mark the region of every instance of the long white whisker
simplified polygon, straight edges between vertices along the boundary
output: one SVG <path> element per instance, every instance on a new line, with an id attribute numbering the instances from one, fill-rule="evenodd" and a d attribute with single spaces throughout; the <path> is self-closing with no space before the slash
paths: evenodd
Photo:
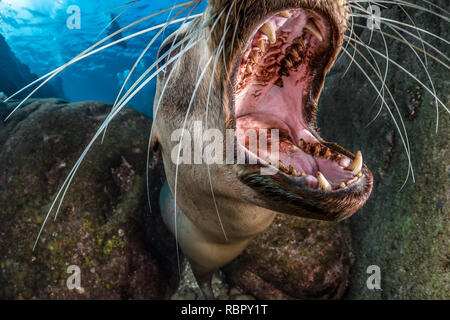
<path id="1" fill-rule="evenodd" d="M 93 54 L 101 51 L 105 49 L 132 38 L 151 31 L 161 28 L 164 25 L 160 25 L 146 29 L 128 36 L 104 46 L 96 50 L 92 51 L 94 49 L 109 39 L 110 39 L 124 31 L 148 19 L 157 15 L 165 12 L 171 10 L 171 8 L 166 9 L 150 15 L 132 23 L 125 27 L 106 37 L 87 49 L 65 64 L 50 72 L 36 80 L 31 83 L 18 91 L 6 99 L 4 102 L 7 102 L 11 99 L 31 86 L 44 79 L 47 79 L 40 85 L 19 104 L 5 119 L 6 122 L 16 110 L 38 90 L 50 80 L 69 66 Z M 173 7 L 179 7 L 184 4 L 181 4 Z M 181 21 L 174 22 L 172 23 L 177 23 Z M 190 18 L 196 18 L 194 16 Z M 188 2 L 192 3 L 193 1 Z"/>
<path id="2" fill-rule="evenodd" d="M 176 204 L 177 194 L 178 175 L 179 169 L 179 161 L 181 154 L 181 146 L 183 142 L 184 133 L 188 117 L 195 97 L 198 89 L 202 80 L 208 69 L 208 67 L 212 60 L 214 56 L 212 55 L 206 64 L 194 89 L 184 121 L 178 151 L 175 175 L 174 196 L 174 201 L 175 211 L 174 215 L 175 233 L 176 242 L 178 245 L 177 214 L 177 202 Z M 180 263 L 179 265 L 179 271 L 181 274 Z"/>
<path id="3" fill-rule="evenodd" d="M 117 96 L 112 108 L 111 113 L 115 110 L 119 99 L 129 80 L 138 65 L 153 44 L 166 29 L 171 23 L 173 21 L 184 12 L 188 9 L 188 5 L 179 11 L 175 16 L 170 19 L 170 21 L 166 21 L 166 24 L 158 32 L 148 44 L 135 62 L 132 68 L 128 74 Z M 200 2 L 198 0 L 195 6 L 191 10 L 188 15 L 189 17 Z M 107 130 L 107 128 L 105 130 L 102 137 L 102 144 Z M 188 20 L 184 20 L 183 23 L 184 23 Z"/>
<path id="4" fill-rule="evenodd" d="M 394 29 L 391 28 L 394 32 L 406 42 L 414 53 L 421 64 L 430 82 L 433 91 L 433 95 L 435 99 L 436 111 L 436 133 L 438 133 L 439 125 L 439 106 L 437 98 L 437 94 L 435 88 L 433 80 L 425 64 L 420 58 L 417 52 L 416 51 L 406 40 L 399 32 Z"/>
<path id="5" fill-rule="evenodd" d="M 410 171 L 414 182 L 415 181 L 413 168 L 408 144 L 403 137 L 403 135 L 399 126 L 386 101 L 377 87 L 361 65 L 356 61 L 354 62 L 367 79 L 372 86 L 380 97 L 386 107 L 386 109 L 390 115 L 398 132 L 399 132 L 405 151 L 406 152 L 409 164 L 409 167 L 405 182 L 407 181 Z M 349 58 L 353 59 L 353 58 L 348 51 L 344 51 L 349 57 Z M 388 89 L 387 87 L 388 92 L 390 92 Z M 376 74 L 376 69 L 375 72 Z"/>
<path id="6" fill-rule="evenodd" d="M 414 47 L 417 50 L 423 53 L 434 60 L 448 69 L 450 69 L 450 66 L 445 63 L 437 57 L 410 43 L 410 45 Z M 450 58 L 448 57 L 442 52 L 428 42 L 424 40 L 423 39 L 423 43 L 427 46 L 435 51 L 444 58 L 450 62 Z M 384 31 L 382 32 L 385 36 L 390 38 L 407 45 L 408 40 L 407 42 L 398 37 L 394 35 Z M 369 29 L 369 28 L 363 25 L 357 24 L 354 26 L 365 29 Z M 410 33 L 405 30 L 401 30 L 405 33 L 406 33 L 415 38 L 418 39 L 414 34 Z M 390 24 L 385 23 L 388 25 L 393 28 L 398 28 L 397 26 Z M 378 30 L 373 30 L 379 33 L 383 31 Z"/>
<path id="7" fill-rule="evenodd" d="M 399 117 L 405 136 L 403 141 L 403 134 L 399 131 L 402 141 L 406 142 L 405 150 L 406 150 L 408 156 L 410 156 L 410 145 L 407 130 L 405 125 L 397 103 L 389 88 L 386 85 L 386 78 L 384 78 L 382 87 L 383 91 L 383 95 L 382 100 L 385 101 L 384 95 L 384 91 L 387 91 L 393 103 Z M 381 72 L 377 72 L 373 66 L 363 54 L 354 46 L 350 42 L 350 44 L 360 55 L 372 69 L 377 77 L 381 80 Z M 412 173 L 413 180 L 415 183 L 414 171 L 411 163 L 411 165 L 408 170 L 408 172 L 402 187 L 403 188 L 407 181 L 409 176 L 409 169 Z M 381 111 L 380 109 L 377 115 L 368 125 L 370 125 L 374 121 Z M 389 113 L 396 124 L 396 121 L 389 108 Z M 375 59 L 369 50 L 368 51 L 374 61 Z M 382 106 L 385 104 L 383 102 Z M 388 60 L 388 56 L 386 56 Z"/>
<path id="8" fill-rule="evenodd" d="M 395 20 L 382 17 L 377 17 L 377 19 L 379 19 L 385 22 L 389 22 L 400 25 L 405 26 L 411 29 L 416 30 L 429 35 L 447 44 L 450 44 L 450 42 L 447 40 L 431 32 L 413 25 L 408 24 L 400 21 Z M 367 15 L 361 14 L 351 14 L 350 16 L 367 18 Z"/>
<path id="9" fill-rule="evenodd" d="M 166 80 L 166 74 L 164 74 L 163 78 L 161 83 L 165 83 L 162 89 L 156 105 L 154 108 L 153 120 L 152 125 L 149 136 L 147 154 L 146 180 L 147 193 L 147 197 L 148 205 L 151 212 L 151 204 L 149 184 L 149 167 L 151 144 L 152 140 L 154 131 L 155 124 L 157 119 L 159 109 L 166 90 L 176 67 L 175 64 L 170 71 L 169 75 Z M 176 47 L 174 47 L 179 36 L 180 31 L 186 22 L 183 22 L 180 28 L 176 32 L 173 40 L 172 41 L 171 47 L 168 51 L 172 52 Z M 192 36 L 194 32 L 194 28 L 184 36 L 186 38 L 190 38 L 188 45 L 194 41 L 194 37 Z M 198 30 L 203 29 L 210 20 L 209 20 L 202 26 L 200 26 Z M 174 64 L 178 62 L 177 60 Z"/>
<path id="10" fill-rule="evenodd" d="M 449 109 L 447 107 L 439 98 L 434 95 L 433 91 L 415 76 L 408 70 L 406 69 L 394 60 L 390 58 L 389 57 L 389 62 L 391 63 L 407 74 L 409 76 L 417 82 L 427 91 L 434 97 L 436 98 L 443 109 L 449 113 L 450 113 Z M 371 51 L 384 58 L 386 58 L 386 56 L 382 53 L 377 50 L 372 48 L 368 45 L 366 48 Z M 350 38 L 348 39 L 363 46 L 365 44 L 361 42 L 356 39 Z"/>
<path id="11" fill-rule="evenodd" d="M 177 158 L 174 181 L 174 218 L 175 240 L 178 245 L 178 236 L 177 213 L 177 191 L 178 181 L 179 165 L 182 145 L 187 122 L 197 91 L 205 74 L 208 69 L 208 67 L 211 62 L 214 55 L 211 55 L 208 61 L 204 67 L 202 72 L 196 84 L 189 103 L 184 120 L 181 135 L 177 156 Z M 225 10 L 223 10 L 218 16 L 215 22 L 210 31 L 208 36 L 204 41 L 208 42 L 213 33 L 215 27 L 218 22 L 222 16 Z M 181 274 L 181 268 L 180 266 L 178 248 L 177 253 L 179 271 Z M 205 51 L 204 56 L 208 53 Z M 202 59 L 200 59 L 199 64 L 201 63 Z"/>
<path id="12" fill-rule="evenodd" d="M 226 27 L 222 36 L 222 38 L 217 49 L 215 53 L 216 58 L 214 62 L 211 78 L 208 91 L 205 115 L 205 130 L 209 129 L 208 128 L 209 112 L 209 107 L 212 85 L 215 79 L 216 68 L 220 57 L 220 52 L 222 52 L 225 56 L 225 52 L 221 51 L 223 50 L 227 32 L 228 32 L 228 27 Z M 212 182 L 210 167 L 209 163 L 207 163 L 207 167 L 208 177 L 210 188 L 213 200 L 213 202 L 221 229 L 224 235 L 225 240 L 228 241 L 228 238 L 225 231 L 219 211 L 213 187 Z M 230 7 L 228 15 L 229 15 L 234 4 L 234 2 Z M 228 16 L 226 22 L 228 22 Z"/>
<path id="13" fill-rule="evenodd" d="M 46 216 L 38 234 L 35 243 L 33 247 L 33 252 L 36 247 L 41 234 L 52 211 L 55 205 L 60 197 L 58 209 L 55 214 L 55 221 L 58 215 L 60 207 L 64 199 L 69 186 L 79 167 L 79 166 L 97 138 L 98 138 L 104 129 L 110 122 L 123 108 L 134 96 L 136 94 L 166 67 L 164 65 L 157 70 L 132 94 L 119 106 L 113 114 L 108 115 L 87 146 L 68 175 L 56 196 Z M 178 53 L 169 60 L 168 63 L 171 63 L 176 60 L 188 50 L 201 40 L 196 41 L 182 51 Z"/>
<path id="14" fill-rule="evenodd" d="M 441 15 L 441 14 L 421 6 L 404 1 L 398 0 L 391 1 L 387 0 L 377 0 L 373 1 L 365 0 L 352 0 L 348 2 L 351 3 L 363 3 L 372 2 L 378 5 L 380 5 L 383 3 L 389 4 L 402 5 L 429 13 L 439 17 L 446 21 L 450 20 L 449 19 L 448 17 Z M 433 6 L 434 6 L 447 13 L 449 12 L 445 10 L 436 5 L 431 3 L 431 2 L 424 0 L 422 0 Z"/>

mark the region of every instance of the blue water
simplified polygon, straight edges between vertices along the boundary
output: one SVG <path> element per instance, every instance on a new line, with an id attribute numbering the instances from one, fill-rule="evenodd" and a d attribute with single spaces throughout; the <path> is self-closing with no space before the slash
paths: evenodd
<path id="1" fill-rule="evenodd" d="M 122 6 L 131 0 L 0 0 L 0 32 L 21 62 L 29 66 L 32 72 L 40 76 L 60 66 L 71 59 L 97 41 L 108 35 L 106 28 L 121 28 L 141 18 L 184 1 L 166 0 L 141 0 L 131 5 Z M 114 102 L 125 77 L 144 48 L 158 31 L 154 31 L 126 41 L 126 45 L 116 45 L 71 66 L 61 74 L 65 95 L 69 101 L 98 100 L 110 103 Z M 155 85 L 153 80 L 128 105 L 150 116 L 154 97 Z M 131 83 L 155 61 L 158 49 L 163 39 L 177 28 L 173 25 L 158 39 L 139 65 L 131 79 Z M 124 32 L 121 36 L 126 36 L 149 27 L 166 22 L 169 16 L 173 16 L 179 9 L 164 13 Z M 80 29 L 68 29 L 67 20 L 73 25 L 76 21 L 70 18 L 74 12 L 67 12 L 71 4 L 80 8 Z M 111 26 L 111 19 L 124 11 L 117 20 L 117 25 Z M 203 3 L 193 12 L 198 13 L 204 11 L 205 3 Z"/>

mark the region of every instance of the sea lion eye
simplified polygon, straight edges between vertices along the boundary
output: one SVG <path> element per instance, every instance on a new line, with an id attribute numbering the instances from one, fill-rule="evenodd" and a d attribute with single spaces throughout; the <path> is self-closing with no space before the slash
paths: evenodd
<path id="1" fill-rule="evenodd" d="M 165 68 L 160 72 L 163 74 L 170 72 L 174 61 L 169 62 L 171 58 L 172 58 L 179 53 L 182 45 L 180 43 L 183 38 L 184 40 L 184 35 L 176 32 L 163 41 L 162 45 L 160 46 L 158 54 L 158 60 L 163 57 L 158 64 L 158 68 L 165 66 Z"/>

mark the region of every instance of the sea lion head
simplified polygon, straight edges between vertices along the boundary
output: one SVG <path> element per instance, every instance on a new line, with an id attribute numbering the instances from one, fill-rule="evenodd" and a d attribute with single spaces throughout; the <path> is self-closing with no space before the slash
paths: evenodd
<path id="1" fill-rule="evenodd" d="M 277 212 L 323 220 L 341 220 L 350 216 L 363 206 L 371 192 L 373 179 L 359 152 L 355 155 L 337 144 L 324 141 L 320 136 L 316 121 L 318 102 L 327 74 L 341 50 L 351 8 L 346 0 L 241 0 L 210 0 L 204 16 L 185 24 L 162 44 L 159 56 L 171 51 L 164 60 L 165 70 L 159 75 L 154 109 L 155 123 L 153 146 L 161 145 L 167 177 L 172 190 L 179 187 L 180 206 L 198 207 L 202 197 L 211 197 L 211 188 L 217 198 L 244 201 Z M 199 135 L 193 126 L 196 121 L 202 123 L 203 129 L 212 128 L 221 133 L 224 153 L 223 162 L 231 152 L 234 162 L 207 164 L 175 165 L 173 155 L 181 156 L 179 140 L 173 142 L 173 132 L 182 128 L 194 138 Z M 256 150 L 251 148 L 249 140 L 253 131 L 257 133 L 259 141 L 266 139 L 269 151 L 279 149 L 278 157 L 274 158 L 257 143 Z M 236 162 L 241 151 L 248 160 L 257 158 L 254 164 L 245 164 Z M 275 169 L 275 174 L 262 174 L 261 169 Z M 230 146 L 226 139 L 233 132 L 234 146 Z M 198 154 L 192 142 L 192 159 Z M 279 140 L 269 134 L 276 129 Z"/>

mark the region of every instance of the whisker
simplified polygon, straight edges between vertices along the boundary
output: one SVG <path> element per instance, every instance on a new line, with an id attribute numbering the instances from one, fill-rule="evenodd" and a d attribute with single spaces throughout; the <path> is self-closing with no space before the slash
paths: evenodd
<path id="1" fill-rule="evenodd" d="M 112 108 L 111 113 L 115 110 L 119 99 L 129 80 L 133 74 L 136 68 L 145 55 L 153 44 L 166 29 L 171 23 L 173 21 L 184 12 L 188 9 L 189 5 L 180 10 L 177 14 L 168 21 L 166 23 L 158 32 L 148 44 L 135 62 L 132 68 L 128 74 L 117 96 Z M 197 1 L 191 10 L 188 14 L 188 18 L 189 17 L 201 1 Z M 102 144 L 104 139 L 107 129 L 105 129 L 102 139 Z M 184 20 L 183 23 L 184 23 L 188 20 Z"/>
<path id="2" fill-rule="evenodd" d="M 169 73 L 169 75 L 166 80 L 166 74 L 164 74 L 162 81 L 164 85 L 162 89 L 156 105 L 154 108 L 153 120 L 152 125 L 149 136 L 147 155 L 146 180 L 147 192 L 147 199 L 150 210 L 151 210 L 151 204 L 149 184 L 149 164 L 150 158 L 151 144 L 154 132 L 154 129 L 159 109 L 167 87 L 174 72 L 176 66 L 173 66 Z M 176 32 L 169 51 L 173 51 L 181 29 L 185 22 L 184 21 L 180 28 Z M 190 38 L 194 31 L 194 28 L 184 36 Z M 206 26 L 212 18 L 205 23 L 203 25 Z M 191 38 L 188 43 L 188 45 L 194 40 Z M 200 29 L 204 29 L 201 25 Z"/>
<path id="3" fill-rule="evenodd" d="M 447 44 L 450 44 L 450 42 L 447 40 L 433 33 L 421 28 L 399 21 L 387 18 L 381 17 L 376 17 L 379 19 L 386 22 L 390 22 L 404 26 L 427 34 L 438 39 L 439 40 Z M 367 18 L 367 15 L 359 14 L 351 14 L 351 16 Z"/>
<path id="4" fill-rule="evenodd" d="M 74 63 L 79 61 L 93 54 L 98 52 L 139 35 L 155 30 L 163 26 L 164 25 L 160 25 L 155 27 L 148 28 L 139 32 L 133 34 L 111 43 L 93 51 L 91 51 L 101 44 L 117 35 L 126 30 L 138 24 L 155 16 L 168 11 L 173 8 L 180 7 L 186 4 L 185 3 L 169 8 L 165 9 L 147 16 L 134 22 L 123 28 L 115 32 L 101 40 L 87 49 L 65 64 L 59 67 L 36 80 L 31 83 L 18 91 L 6 99 L 4 102 L 7 102 L 11 99 L 31 86 L 35 84 L 44 79 L 47 79 L 35 89 L 6 117 L 4 121 L 7 121 L 18 108 L 24 104 L 33 94 L 54 77 L 61 72 Z M 186 3 L 193 3 L 191 1 Z"/>
<path id="5" fill-rule="evenodd" d="M 400 0 L 375 0 L 369 1 L 371 0 L 350 0 L 349 3 L 364 3 L 371 2 L 377 5 L 381 6 L 382 3 L 400 5 L 402 5 L 432 14 L 441 18 L 447 21 L 448 21 L 449 18 L 442 15 L 441 14 L 424 7 L 415 4 Z M 446 13 L 449 13 L 446 10 L 428 1 L 424 0 L 421 1 L 423 1 L 437 8 L 438 8 Z"/>
<path id="6" fill-rule="evenodd" d="M 425 44 L 432 48 L 443 56 L 448 60 L 450 59 L 447 56 L 430 44 L 428 42 L 424 41 L 419 30 L 417 30 L 417 27 L 414 21 L 407 11 L 404 9 L 402 5 L 398 5 L 401 10 L 406 14 L 408 18 L 416 29 L 417 33 L 417 36 L 405 29 L 395 25 L 388 22 L 384 23 L 394 28 L 398 29 L 407 34 L 417 39 L 421 42 L 423 48 L 423 52 L 425 55 L 425 62 L 427 65 L 427 61 L 426 56 L 428 55 L 425 48 Z M 362 8 L 356 8 L 364 12 L 369 16 L 372 14 L 366 10 L 367 9 L 360 7 Z M 368 29 L 379 32 L 378 30 L 371 29 L 365 26 L 359 25 L 357 26 Z"/>
<path id="7" fill-rule="evenodd" d="M 423 53 L 430 58 L 431 58 L 448 69 L 450 69 L 450 66 L 445 63 L 441 60 L 435 56 L 414 45 L 410 43 L 415 49 Z M 429 43 L 423 39 L 423 43 L 438 53 L 447 60 L 450 61 L 450 58 Z M 407 42 L 398 37 L 385 31 L 382 32 L 385 36 L 407 45 L 408 40 Z M 357 24 L 354 25 L 360 28 L 369 29 L 368 27 L 363 25 Z M 414 34 L 407 32 L 406 33 L 413 37 L 417 37 Z M 396 28 L 398 27 L 390 24 L 388 25 L 392 27 Z M 381 31 L 379 30 L 375 30 L 376 32 L 381 33 Z"/>
<path id="8" fill-rule="evenodd" d="M 429 73 L 425 63 L 421 60 L 415 49 L 406 39 L 402 34 L 395 29 L 396 26 L 389 23 L 386 23 L 389 28 L 394 32 L 403 40 L 402 42 L 409 46 L 409 48 L 413 51 L 417 58 L 420 62 L 431 84 L 432 89 L 434 98 L 435 98 L 436 112 L 436 133 L 438 132 L 439 126 L 439 108 L 438 104 L 436 91 L 434 85 L 433 79 Z M 380 32 L 384 40 L 384 34 L 385 33 L 380 30 Z M 423 45 L 425 45 L 421 37 L 420 40 L 421 40 Z M 425 52 L 425 57 L 426 55 L 426 50 Z M 409 14 L 408 17 L 410 17 Z M 411 17 L 410 20 L 412 20 Z"/>
<path id="9" fill-rule="evenodd" d="M 105 128 L 110 122 L 123 108 L 135 94 L 136 94 L 166 67 L 164 65 L 157 70 L 134 92 L 117 108 L 113 114 L 108 115 L 89 143 L 80 156 L 68 175 L 58 192 L 46 216 L 36 239 L 35 243 L 33 247 L 33 251 L 35 250 L 41 234 L 44 229 L 48 219 L 56 203 L 59 198 L 59 204 L 55 214 L 55 221 L 57 217 L 60 210 L 61 205 L 65 197 L 67 191 L 81 163 L 85 157 L 87 153 L 91 148 L 93 144 L 101 134 Z M 190 45 L 170 59 L 168 63 L 171 63 L 176 60 L 181 56 L 188 50 L 201 40 L 200 39 Z"/>
<path id="10" fill-rule="evenodd" d="M 208 123 L 209 107 L 210 99 L 211 95 L 212 85 L 215 79 L 216 69 L 220 56 L 219 52 L 222 52 L 224 56 L 226 54 L 223 50 L 226 37 L 225 37 L 229 29 L 227 25 L 228 17 L 227 18 L 223 35 L 218 47 L 214 55 L 216 57 L 214 63 L 212 72 L 208 91 L 205 115 L 205 130 L 209 129 L 208 128 Z M 228 238 L 225 231 L 219 211 L 216 198 L 214 192 L 211 175 L 210 166 L 207 162 L 207 167 L 208 177 L 209 183 L 214 205 L 218 218 L 219 224 L 224 235 L 225 240 L 228 241 Z M 229 15 L 234 4 L 230 7 L 228 15 Z M 234 37 L 232 41 L 232 47 L 234 44 Z M 236 25 L 238 25 L 238 21 Z"/>
<path id="11" fill-rule="evenodd" d="M 356 60 L 355 64 L 360 70 L 367 79 L 382 100 L 384 105 L 385 105 L 386 109 L 390 115 L 398 132 L 399 132 L 402 143 L 406 152 L 409 164 L 408 168 L 407 177 L 406 175 L 404 186 L 409 177 L 410 171 L 414 182 L 415 182 L 414 172 L 411 159 L 409 145 L 405 140 L 399 126 L 386 101 L 382 96 L 380 92 L 377 87 L 364 69 Z M 345 53 L 350 57 L 348 58 L 354 59 L 346 49 Z M 386 87 L 388 93 L 390 94 L 390 90 Z M 405 128 L 406 140 L 407 138 L 407 133 Z M 403 123 L 401 116 L 400 118 L 401 122 Z M 373 71 L 377 74 L 376 70 Z M 353 44 L 350 45 L 354 47 Z"/>
<path id="12" fill-rule="evenodd" d="M 437 99 L 442 108 L 449 113 L 450 113 L 449 109 L 446 106 L 439 98 L 434 95 L 432 90 L 422 82 L 408 70 L 402 66 L 394 60 L 390 58 L 389 57 L 389 62 L 393 64 L 408 75 L 418 83 L 427 91 L 434 97 Z M 377 50 L 372 48 L 369 46 L 367 46 L 367 50 L 368 49 L 380 56 L 384 58 L 386 58 L 386 56 L 382 53 Z M 364 46 L 364 43 L 352 38 L 347 38 L 350 40 L 354 42 Z"/>
<path id="13" fill-rule="evenodd" d="M 135 33 L 126 37 L 103 46 L 84 55 L 78 57 L 69 63 L 65 66 L 60 68 L 66 69 L 66 67 L 86 58 L 103 50 L 130 39 L 138 36 L 155 30 L 160 28 L 166 24 L 162 24 L 157 26 L 151 27 Z M 18 109 L 38 90 L 44 85 L 58 74 L 64 70 L 59 70 L 52 75 L 48 78 L 28 95 L 19 105 L 15 107 L 11 113 L 4 119 L 7 121 L 17 109 Z M 182 18 L 171 22 L 176 23 L 183 21 L 187 18 Z M 201 14 L 189 17 L 189 19 L 195 18 L 201 15 Z"/>
<path id="14" fill-rule="evenodd" d="M 188 118 L 198 89 L 204 76 L 205 75 L 209 65 L 215 55 L 211 55 L 211 56 L 206 64 L 203 68 L 203 71 L 198 79 L 191 97 L 186 113 L 183 124 L 179 146 L 177 156 L 176 167 L 175 171 L 174 194 L 174 221 L 175 237 L 176 243 L 178 248 L 178 237 L 177 214 L 177 197 L 179 165 L 179 161 L 181 153 L 181 147 L 183 142 L 184 134 L 186 127 Z M 207 38 L 204 40 L 208 42 L 213 33 L 215 27 L 217 22 L 219 21 L 225 11 L 223 10 L 218 16 L 216 22 L 212 27 Z M 178 253 L 178 249 L 177 250 L 177 256 L 178 260 L 179 274 L 181 271 Z M 204 56 L 208 53 L 206 52 L 202 55 Z M 199 65 L 203 59 L 200 59 Z"/>
<path id="15" fill-rule="evenodd" d="M 173 50 L 169 51 L 168 51 L 162 55 L 159 59 L 157 59 L 155 63 L 150 67 L 140 76 L 138 80 L 136 80 L 130 88 L 119 101 L 117 105 L 122 105 L 124 100 L 132 93 L 134 93 L 133 91 L 136 87 L 148 74 L 154 66 L 156 66 L 168 56 L 175 49 L 176 49 L 181 46 L 186 42 L 190 40 L 190 39 L 186 37 L 183 39 L 179 41 L 173 48 Z M 200 29 L 191 35 L 196 35 L 201 31 L 204 29 Z M 168 62 L 162 67 L 166 68 L 164 67 L 170 63 Z"/>

